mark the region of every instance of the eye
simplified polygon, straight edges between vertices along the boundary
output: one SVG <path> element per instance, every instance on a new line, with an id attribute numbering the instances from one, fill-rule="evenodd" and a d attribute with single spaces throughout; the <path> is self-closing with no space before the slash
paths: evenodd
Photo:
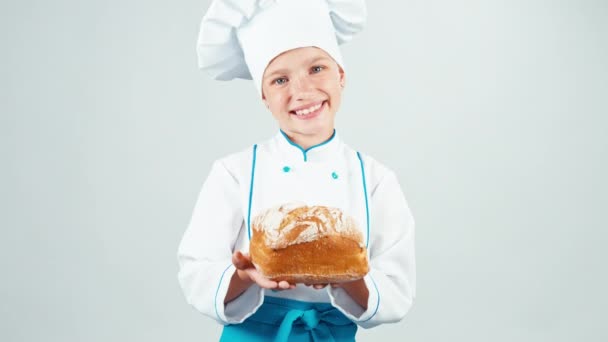
<path id="1" fill-rule="evenodd" d="M 287 78 L 283 77 L 279 77 L 281 78 L 278 78 L 272 81 L 272 83 L 278 85 L 282 85 L 286 83 L 287 82 Z"/>
<path id="2" fill-rule="evenodd" d="M 322 71 L 322 70 L 326 68 L 323 66 L 315 66 L 311 68 L 311 72 L 314 73 L 318 73 Z"/>

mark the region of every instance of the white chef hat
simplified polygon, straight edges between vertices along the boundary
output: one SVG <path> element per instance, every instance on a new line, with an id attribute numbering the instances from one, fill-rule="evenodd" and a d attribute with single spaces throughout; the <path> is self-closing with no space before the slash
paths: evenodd
<path id="1" fill-rule="evenodd" d="M 281 53 L 295 48 L 312 46 L 320 48 L 329 54 L 340 66 L 344 67 L 338 45 L 348 41 L 363 28 L 366 18 L 366 9 L 364 0 L 214 0 L 202 20 L 197 45 L 199 67 L 218 80 L 230 80 L 236 78 L 253 79 L 256 87 L 261 95 L 262 77 L 269 62 Z"/>

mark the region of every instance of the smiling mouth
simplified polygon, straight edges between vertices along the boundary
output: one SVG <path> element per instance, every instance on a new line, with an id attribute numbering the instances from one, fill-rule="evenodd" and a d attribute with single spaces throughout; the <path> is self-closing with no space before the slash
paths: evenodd
<path id="1" fill-rule="evenodd" d="M 312 116 L 317 114 L 321 111 L 324 106 L 326 102 L 327 101 L 323 101 L 321 102 L 316 104 L 305 108 L 289 112 L 290 114 L 303 118 Z"/>

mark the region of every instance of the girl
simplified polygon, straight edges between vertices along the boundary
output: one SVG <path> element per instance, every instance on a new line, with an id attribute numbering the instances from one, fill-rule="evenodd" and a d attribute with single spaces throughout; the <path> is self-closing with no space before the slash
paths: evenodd
<path id="1" fill-rule="evenodd" d="M 371 157 L 353 150 L 340 139 L 334 127 L 334 119 L 339 108 L 346 77 L 338 44 L 346 41 L 362 28 L 365 18 L 365 7 L 362 1 L 296 0 L 269 1 L 253 0 L 215 0 L 202 21 L 198 49 L 200 66 L 221 80 L 240 78 L 253 79 L 261 99 L 277 121 L 280 130 L 273 138 L 216 161 L 201 191 L 190 223 L 179 246 L 179 280 L 188 302 L 198 310 L 224 325 L 221 341 L 269 341 L 353 341 L 358 325 L 365 328 L 401 320 L 410 308 L 415 294 L 414 221 L 394 173 Z M 256 214 L 280 204 L 294 201 L 340 208 L 356 219 L 364 235 L 370 266 L 370 272 L 362 278 L 348 283 L 311 286 L 272 281 L 260 276 L 247 255 L 251 233 L 251 220 Z"/>

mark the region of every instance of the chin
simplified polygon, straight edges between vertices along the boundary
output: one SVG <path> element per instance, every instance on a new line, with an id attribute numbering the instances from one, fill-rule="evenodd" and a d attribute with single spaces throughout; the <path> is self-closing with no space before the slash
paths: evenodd
<path id="1" fill-rule="evenodd" d="M 312 120 L 305 122 L 289 122 L 281 128 L 284 132 L 305 135 L 312 135 L 323 134 L 326 132 L 333 132 L 334 126 L 334 121 L 325 117 L 323 118 L 318 118 L 321 120 Z"/>

